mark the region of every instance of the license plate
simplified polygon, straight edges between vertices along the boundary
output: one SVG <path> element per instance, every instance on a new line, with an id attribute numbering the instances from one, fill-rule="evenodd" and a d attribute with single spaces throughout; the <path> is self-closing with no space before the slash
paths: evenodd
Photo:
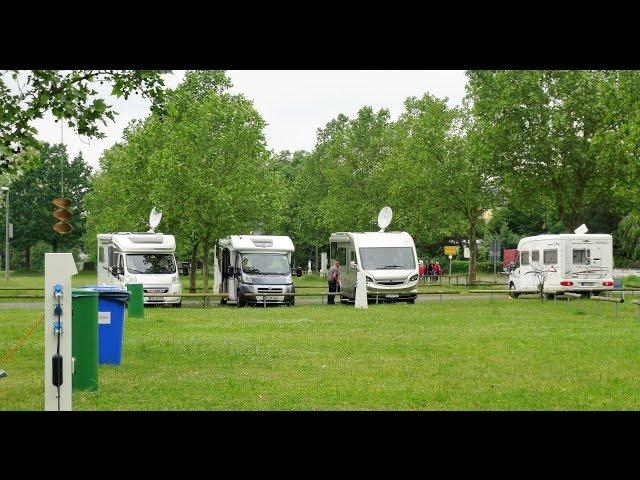
<path id="1" fill-rule="evenodd" d="M 284 296 L 266 296 L 266 300 L 269 301 L 284 301 Z"/>
<path id="2" fill-rule="evenodd" d="M 385 298 L 398 298 L 399 296 L 399 294 L 386 294 Z"/>

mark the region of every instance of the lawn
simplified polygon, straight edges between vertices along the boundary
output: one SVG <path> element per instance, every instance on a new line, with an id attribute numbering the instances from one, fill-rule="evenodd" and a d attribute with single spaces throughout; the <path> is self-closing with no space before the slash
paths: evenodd
<path id="1" fill-rule="evenodd" d="M 74 394 L 75 410 L 392 410 L 403 409 L 450 410 L 530 410 L 639 409 L 640 401 L 640 325 L 635 304 L 621 304 L 616 317 L 614 305 L 583 300 L 570 303 L 524 299 L 464 300 L 445 299 L 441 302 L 370 306 L 369 310 L 357 310 L 350 306 L 303 305 L 289 308 L 146 309 L 144 319 L 127 319 L 123 363 L 120 367 L 100 366 L 100 391 Z M 41 325 L 8 362 L 0 366 L 9 376 L 0 380 L 0 410 L 43 409 L 43 336 Z M 0 357 L 41 314 L 39 310 L 0 310 Z"/>

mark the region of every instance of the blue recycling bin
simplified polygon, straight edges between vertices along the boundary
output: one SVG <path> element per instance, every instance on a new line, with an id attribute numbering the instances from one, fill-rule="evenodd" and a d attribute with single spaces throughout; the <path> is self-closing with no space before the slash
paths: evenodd
<path id="1" fill-rule="evenodd" d="M 98 307 L 98 342 L 99 364 L 105 364 L 120 365 L 122 358 L 122 349 L 123 343 L 125 314 L 127 303 L 130 297 L 130 293 L 126 290 L 118 287 L 95 285 L 82 287 L 97 291 L 99 296 Z"/>

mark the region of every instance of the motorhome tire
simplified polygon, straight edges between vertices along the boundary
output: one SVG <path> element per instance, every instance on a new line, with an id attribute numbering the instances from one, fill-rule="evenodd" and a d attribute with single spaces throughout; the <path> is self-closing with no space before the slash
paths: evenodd
<path id="1" fill-rule="evenodd" d="M 245 297 L 238 292 L 237 295 L 237 306 L 240 308 L 247 306 L 248 303 Z"/>
<path id="2" fill-rule="evenodd" d="M 172 304 L 172 307 L 175 308 L 181 308 L 182 302 L 180 302 L 176 304 Z"/>
<path id="3" fill-rule="evenodd" d="M 511 282 L 509 286 L 509 290 L 515 290 L 515 286 L 513 282 Z M 511 293 L 510 296 L 512 298 L 518 298 L 519 294 L 513 293 Z"/>
<path id="4" fill-rule="evenodd" d="M 409 299 L 411 300 L 407 300 L 407 304 L 415 304 L 415 299 Z"/>
<path id="5" fill-rule="evenodd" d="M 227 303 L 227 299 L 225 298 L 221 298 L 220 301 L 220 305 L 226 305 Z"/>

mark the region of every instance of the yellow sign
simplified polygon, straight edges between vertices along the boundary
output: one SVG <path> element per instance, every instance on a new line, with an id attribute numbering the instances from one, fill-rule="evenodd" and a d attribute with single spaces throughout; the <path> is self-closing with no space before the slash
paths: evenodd
<path id="1" fill-rule="evenodd" d="M 458 246 L 444 246 L 444 254 L 447 255 L 456 255 L 459 248 Z"/>

